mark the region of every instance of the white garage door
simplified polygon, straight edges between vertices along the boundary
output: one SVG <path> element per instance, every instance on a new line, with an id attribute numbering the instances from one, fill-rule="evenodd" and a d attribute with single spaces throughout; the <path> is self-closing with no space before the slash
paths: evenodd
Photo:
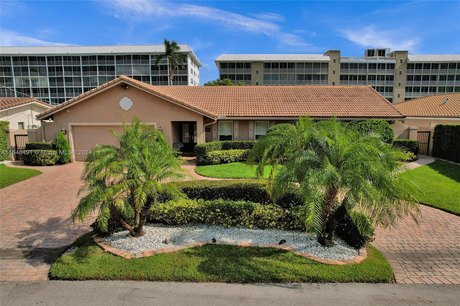
<path id="1" fill-rule="evenodd" d="M 73 146 L 75 155 L 75 161 L 84 161 L 86 157 L 93 147 L 99 144 L 103 144 L 116 145 L 117 141 L 113 135 L 111 131 L 120 131 L 121 126 L 73 126 L 72 129 Z"/>

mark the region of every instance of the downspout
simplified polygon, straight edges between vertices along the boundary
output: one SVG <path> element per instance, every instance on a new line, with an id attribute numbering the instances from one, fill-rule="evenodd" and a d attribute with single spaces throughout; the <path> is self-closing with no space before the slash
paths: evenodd
<path id="1" fill-rule="evenodd" d="M 203 125 L 203 127 L 205 135 L 206 135 L 206 127 L 217 123 L 217 120 L 221 117 L 215 117 L 217 118 L 213 119 L 213 121 L 209 123 Z M 212 134 L 212 129 L 211 132 Z M 204 137 L 206 138 L 206 136 Z M 205 140 L 206 143 L 206 139 Z"/>

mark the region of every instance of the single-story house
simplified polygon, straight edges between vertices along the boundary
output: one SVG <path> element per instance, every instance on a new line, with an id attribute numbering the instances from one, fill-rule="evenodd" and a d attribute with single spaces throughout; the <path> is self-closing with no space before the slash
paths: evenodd
<path id="1" fill-rule="evenodd" d="M 318 119 L 336 117 L 342 120 L 355 120 L 378 118 L 394 121 L 403 119 L 403 115 L 390 103 L 371 87 L 365 86 L 234 86 L 224 87 L 154 86 L 125 76 L 121 76 L 109 82 L 42 113 L 38 117 L 43 123 L 44 141 L 52 141 L 59 130 L 66 131 L 73 152 L 72 159 L 78 161 L 84 160 L 87 152 L 97 144 L 113 144 L 115 140 L 110 130 L 119 130 L 123 121 L 128 122 L 135 117 L 162 130 L 170 143 L 174 146 L 181 147 L 184 152 L 193 150 L 195 144 L 207 141 L 224 140 L 251 140 L 265 134 L 269 127 L 277 123 L 295 121 L 300 116 L 309 116 Z"/>
<path id="2" fill-rule="evenodd" d="M 411 100 L 394 105 L 405 117 L 401 122 L 395 123 L 394 128 L 396 137 L 398 138 L 419 140 L 420 154 L 431 154 L 433 139 L 433 132 L 436 125 L 441 124 L 460 124 L 460 93 L 452 93 L 447 94 L 428 96 Z"/>
<path id="3" fill-rule="evenodd" d="M 17 149 L 24 149 L 25 143 L 30 142 L 38 141 L 42 139 L 42 135 L 39 135 L 39 129 L 42 122 L 35 117 L 41 113 L 52 108 L 53 107 L 49 104 L 32 97 L 14 98 L 16 97 L 0 97 L 0 121 L 6 121 L 9 123 L 8 138 L 8 144 L 11 152 Z"/>

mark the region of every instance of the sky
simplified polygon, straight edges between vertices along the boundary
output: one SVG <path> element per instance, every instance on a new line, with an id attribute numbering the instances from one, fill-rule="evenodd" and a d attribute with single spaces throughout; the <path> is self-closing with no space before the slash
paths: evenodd
<path id="1" fill-rule="evenodd" d="M 41 1 L 0 0 L 0 45 L 28 46 L 59 45 L 136 45 L 161 44 L 164 38 L 190 45 L 203 65 L 200 70 L 200 84 L 218 78 L 218 72 L 214 61 L 217 56 L 224 53 L 322 53 L 331 49 L 340 49 L 343 56 L 363 56 L 365 48 L 378 47 L 406 50 L 413 54 L 460 54 L 460 1 L 319 1 L 168 1 L 144 0 Z"/>

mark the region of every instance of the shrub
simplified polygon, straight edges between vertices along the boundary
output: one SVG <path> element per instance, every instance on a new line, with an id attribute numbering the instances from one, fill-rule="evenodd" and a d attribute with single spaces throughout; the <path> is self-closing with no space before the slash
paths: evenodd
<path id="1" fill-rule="evenodd" d="M 28 150 L 54 150 L 55 148 L 53 144 L 52 143 L 42 142 L 30 142 L 32 143 L 27 143 L 25 149 Z"/>
<path id="2" fill-rule="evenodd" d="M 64 164 L 70 162 L 70 159 L 71 155 L 69 142 L 67 140 L 63 132 L 59 131 L 56 136 L 55 142 L 55 146 L 58 156 L 58 161 L 56 161 L 60 164 Z"/>
<path id="3" fill-rule="evenodd" d="M 291 210 L 285 210 L 276 205 L 264 205 L 257 203 L 242 201 L 233 201 L 220 199 L 211 201 L 184 199 L 162 203 L 153 207 L 150 212 L 150 222 L 161 223 L 172 225 L 181 225 L 191 223 L 201 223 L 213 225 L 221 225 L 226 227 L 235 226 L 233 227 L 259 228 L 263 229 L 268 228 L 272 228 L 290 230 L 305 230 L 305 226 L 304 222 L 306 215 L 303 207 L 299 207 Z"/>
<path id="4" fill-rule="evenodd" d="M 418 141 L 414 140 L 404 139 L 396 139 L 393 141 L 393 145 L 397 147 L 399 147 L 405 150 L 414 154 L 415 155 L 417 155 L 419 151 L 419 145 Z"/>
<path id="5" fill-rule="evenodd" d="M 206 165 L 207 156 L 210 152 L 224 150 L 247 150 L 252 149 L 255 143 L 254 141 L 218 141 L 216 142 L 210 142 L 196 145 L 195 148 L 196 159 L 198 165 Z"/>
<path id="6" fill-rule="evenodd" d="M 249 150 L 245 149 L 233 149 L 231 150 L 220 150 L 209 152 L 206 156 L 204 162 L 206 164 L 212 165 L 236 162 L 246 161 L 248 157 L 249 153 Z"/>
<path id="7" fill-rule="evenodd" d="M 336 235 L 346 242 L 347 244 L 356 249 L 360 249 L 372 240 L 374 236 L 374 228 L 369 218 L 365 215 L 361 213 L 351 211 L 353 212 L 348 213 L 343 211 L 343 207 L 339 207 L 336 213 L 340 214 L 341 218 L 338 218 L 338 224 L 336 228 Z"/>
<path id="8" fill-rule="evenodd" d="M 445 159 L 456 162 L 460 162 L 460 125 L 437 125 L 434 130 L 433 143 L 432 155 L 440 158 Z"/>
<path id="9" fill-rule="evenodd" d="M 201 181 L 178 182 L 174 183 L 189 199 L 197 199 L 210 200 L 223 199 L 237 201 L 248 201 L 263 204 L 274 204 L 272 199 L 267 190 L 267 184 L 265 181 L 257 180 L 225 180 L 217 181 L 199 180 Z M 303 196 L 299 193 L 286 193 L 276 201 L 277 205 L 283 208 L 291 208 L 301 206 L 304 204 Z M 163 202 L 170 200 L 170 196 L 163 197 Z"/>
<path id="10" fill-rule="evenodd" d="M 28 165 L 39 166 L 47 166 L 56 164 L 56 163 L 58 159 L 57 151 L 53 150 L 25 150 L 23 153 L 23 158 L 24 164 Z"/>
<path id="11" fill-rule="evenodd" d="M 379 134 L 383 142 L 390 143 L 394 140 L 394 132 L 390 124 L 386 120 L 378 119 L 371 119 L 373 120 L 358 121 L 350 123 L 352 127 L 363 133 L 367 134 L 372 133 Z"/>
<path id="12" fill-rule="evenodd" d="M 7 132 L 9 127 L 9 122 L 5 121 L 0 121 L 0 161 L 1 161 L 9 159 L 8 136 Z"/>

